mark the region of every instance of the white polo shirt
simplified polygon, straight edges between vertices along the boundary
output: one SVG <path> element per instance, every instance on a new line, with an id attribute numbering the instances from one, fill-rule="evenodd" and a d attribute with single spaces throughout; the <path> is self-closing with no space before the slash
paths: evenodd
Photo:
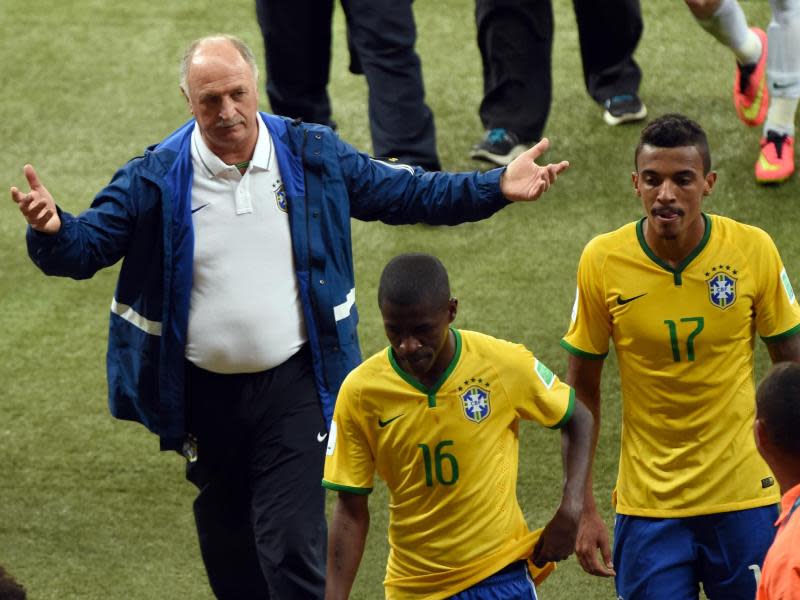
<path id="1" fill-rule="evenodd" d="M 250 373 L 272 368 L 282 363 L 298 351 L 307 339 L 294 265 L 285 193 L 269 132 L 259 115 L 258 119 L 259 135 L 252 160 L 242 176 L 236 166 L 226 165 L 207 147 L 196 124 L 192 136 L 191 154 L 194 172 L 191 196 L 192 216 L 195 237 L 192 285 L 186 351 L 186 358 L 199 367 L 217 373 Z"/>

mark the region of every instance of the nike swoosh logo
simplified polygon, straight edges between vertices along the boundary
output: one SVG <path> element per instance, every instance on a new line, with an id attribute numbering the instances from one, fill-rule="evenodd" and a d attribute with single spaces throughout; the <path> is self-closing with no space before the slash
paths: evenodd
<path id="1" fill-rule="evenodd" d="M 742 112 L 747 119 L 752 120 L 756 118 L 761 108 L 765 89 L 766 89 L 766 78 L 763 78 L 759 83 L 758 89 L 755 97 L 752 103 L 749 107 L 743 107 Z"/>
<path id="2" fill-rule="evenodd" d="M 208 206 L 211 203 L 207 203 L 199 207 L 191 209 L 191 213 L 193 214 Z"/>
<path id="3" fill-rule="evenodd" d="M 759 165 L 763 170 L 768 171 L 775 171 L 779 169 L 781 165 L 777 165 L 770 163 L 768 159 L 762 154 L 759 157 Z"/>
<path id="4" fill-rule="evenodd" d="M 321 443 L 322 442 L 325 440 L 328 435 L 327 431 L 325 434 L 319 433 L 317 435 L 317 441 Z"/>
<path id="5" fill-rule="evenodd" d="M 633 301 L 646 295 L 648 293 L 644 293 L 630 298 L 624 298 L 620 295 L 618 295 L 617 300 L 617 304 L 619 305 L 623 305 Z"/>
<path id="6" fill-rule="evenodd" d="M 384 421 L 379 418 L 378 421 L 379 427 L 383 428 L 395 420 L 403 416 L 404 414 L 405 413 L 401 414 Z"/>
<path id="7" fill-rule="evenodd" d="M 775 89 L 786 89 L 791 87 L 796 84 L 792 83 L 786 84 L 773 83 L 772 86 Z"/>

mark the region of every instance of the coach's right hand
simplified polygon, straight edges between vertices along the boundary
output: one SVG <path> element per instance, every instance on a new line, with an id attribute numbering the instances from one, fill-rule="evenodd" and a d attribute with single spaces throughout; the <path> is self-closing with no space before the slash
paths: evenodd
<path id="1" fill-rule="evenodd" d="M 23 169 L 31 190 L 27 194 L 15 187 L 10 188 L 11 198 L 18 206 L 21 213 L 34 230 L 49 234 L 55 234 L 60 230 L 61 222 L 54 200 L 48 191 L 41 183 L 32 165 L 26 164 Z"/>
<path id="2" fill-rule="evenodd" d="M 607 577 L 615 576 L 615 571 L 613 567 L 612 556 L 608 532 L 605 524 L 595 508 L 585 508 L 581 519 L 575 548 L 577 558 L 581 566 L 587 573 L 598 576 Z M 597 555 L 600 550 L 600 556 Z"/>

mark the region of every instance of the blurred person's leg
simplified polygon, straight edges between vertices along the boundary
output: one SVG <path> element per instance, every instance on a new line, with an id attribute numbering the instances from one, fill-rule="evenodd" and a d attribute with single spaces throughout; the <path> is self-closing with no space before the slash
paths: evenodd
<path id="1" fill-rule="evenodd" d="M 473 148 L 472 156 L 500 164 L 507 164 L 521 151 L 541 137 L 548 117 L 552 93 L 551 62 L 553 34 L 553 20 L 552 7 L 549 0 L 476 0 L 477 39 L 482 59 L 484 94 L 479 110 L 481 121 L 487 132 L 486 138 Z"/>
<path id="2" fill-rule="evenodd" d="M 633 56 L 642 33 L 643 25 L 639 0 L 605 0 L 601 3 L 594 0 L 573 0 L 579 35 L 585 85 L 590 96 L 606 108 L 605 120 L 610 124 L 643 119 L 647 111 L 638 96 L 642 73 Z"/>
<path id="3" fill-rule="evenodd" d="M 394 158 L 403 163 L 421 166 L 429 170 L 440 170 L 436 147 L 434 117 L 426 102 L 420 59 L 415 50 L 416 28 L 410 0 L 342 0 L 348 24 L 348 37 L 351 53 L 351 70 L 361 70 L 367 78 L 369 93 L 369 117 L 374 156 Z"/>
<path id="4" fill-rule="evenodd" d="M 293 118 L 300 117 L 305 121 L 329 125 L 331 120 L 331 106 L 327 91 L 331 54 L 331 27 L 333 0 L 256 0 L 256 11 L 264 42 L 266 65 L 266 90 L 273 113 Z"/>
<path id="5" fill-rule="evenodd" d="M 731 50 L 736 59 L 736 66 L 733 90 L 733 100 L 737 115 L 742 122 L 749 126 L 757 126 L 765 120 L 769 101 L 769 92 L 766 81 L 766 66 L 768 55 L 766 33 L 761 29 L 749 27 L 744 13 L 737 0 L 686 0 L 687 5 L 699 24 L 704 29 L 720 43 Z"/>
<path id="6" fill-rule="evenodd" d="M 800 0 L 770 0 L 772 11 L 772 19 L 767 30 L 769 50 L 767 60 L 767 80 L 771 98 L 764 126 L 760 154 L 755 167 L 756 180 L 762 183 L 779 183 L 787 180 L 795 170 L 794 150 L 795 130 L 795 119 L 800 97 Z"/>

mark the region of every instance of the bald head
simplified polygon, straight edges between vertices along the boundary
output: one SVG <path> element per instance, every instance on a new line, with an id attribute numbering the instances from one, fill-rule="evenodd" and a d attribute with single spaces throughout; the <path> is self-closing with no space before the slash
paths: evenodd
<path id="1" fill-rule="evenodd" d="M 243 66 L 250 70 L 254 82 L 258 81 L 258 69 L 255 57 L 251 49 L 241 39 L 225 34 L 218 34 L 197 39 L 191 43 L 184 53 L 181 63 L 179 84 L 181 89 L 188 98 L 190 94 L 190 72 L 194 64 L 202 65 L 214 60 L 223 60 L 234 64 L 238 61 L 237 57 L 243 61 Z"/>

